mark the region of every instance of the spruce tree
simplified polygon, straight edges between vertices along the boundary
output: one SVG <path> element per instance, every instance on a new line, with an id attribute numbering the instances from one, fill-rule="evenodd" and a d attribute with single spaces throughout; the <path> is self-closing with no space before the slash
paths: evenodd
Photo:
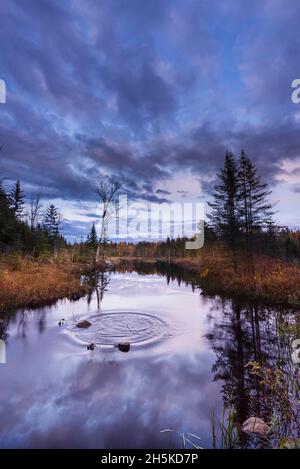
<path id="1" fill-rule="evenodd" d="M 272 205 L 268 199 L 271 193 L 266 183 L 262 182 L 261 177 L 257 173 L 257 169 L 245 152 L 242 150 L 239 160 L 239 170 L 238 175 L 240 183 L 239 190 L 239 198 L 241 205 L 241 223 L 245 234 L 248 263 L 250 270 L 254 272 L 253 258 L 254 238 L 255 234 L 259 233 L 264 229 L 270 227 L 273 223 L 272 217 L 274 213 L 272 210 Z"/>
<path id="2" fill-rule="evenodd" d="M 22 219 L 24 215 L 24 199 L 25 197 L 23 192 L 21 188 L 20 182 L 18 179 L 15 184 L 11 189 L 9 194 L 10 206 L 14 213 L 17 220 L 22 221 Z"/>
<path id="3" fill-rule="evenodd" d="M 59 210 L 52 204 L 50 204 L 44 216 L 43 225 L 43 227 L 46 232 L 51 239 L 57 239 L 59 236 L 59 229 L 60 217 Z"/>
<path id="4" fill-rule="evenodd" d="M 94 247 L 98 245 L 98 239 L 96 231 L 95 224 L 93 223 L 92 227 L 89 234 L 88 233 L 87 240 L 87 244 L 92 247 Z"/>
<path id="5" fill-rule="evenodd" d="M 7 243 L 8 241 L 8 234 L 10 231 L 11 226 L 12 222 L 12 213 L 10 210 L 9 203 L 9 199 L 3 186 L 1 180 L 0 182 L 0 243 Z"/>
<path id="6" fill-rule="evenodd" d="M 237 268 L 236 261 L 236 251 L 238 240 L 240 226 L 240 222 L 239 218 L 240 214 L 239 207 L 239 189 L 238 166 L 236 160 L 231 152 L 227 152 L 225 158 L 224 166 L 218 174 L 219 183 L 215 186 L 213 194 L 213 201 L 207 204 L 211 207 L 211 211 L 208 215 L 211 227 L 212 227 L 218 238 L 223 239 L 226 241 L 233 255 L 234 267 Z"/>

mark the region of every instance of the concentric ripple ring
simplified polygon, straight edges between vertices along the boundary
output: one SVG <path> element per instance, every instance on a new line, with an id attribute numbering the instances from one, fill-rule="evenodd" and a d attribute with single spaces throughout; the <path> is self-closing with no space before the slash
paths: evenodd
<path id="1" fill-rule="evenodd" d="M 128 342 L 137 345 L 148 344 L 158 340 L 172 335 L 169 325 L 161 319 L 149 313 L 128 311 L 119 311 L 115 312 L 97 313 L 99 314 L 87 318 L 92 325 L 87 329 L 78 329 L 75 325 L 68 329 L 78 339 L 87 343 L 94 343 L 97 345 L 115 345 L 121 342 Z"/>

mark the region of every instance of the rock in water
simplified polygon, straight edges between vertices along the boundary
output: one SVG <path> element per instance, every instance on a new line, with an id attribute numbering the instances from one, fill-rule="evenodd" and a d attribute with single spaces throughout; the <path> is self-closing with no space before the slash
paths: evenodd
<path id="1" fill-rule="evenodd" d="M 81 328 L 89 328 L 92 324 L 87 320 L 82 320 L 84 321 L 79 321 L 76 325 L 76 327 Z"/>
<path id="2" fill-rule="evenodd" d="M 117 347 L 120 351 L 124 352 L 128 352 L 130 349 L 130 343 L 126 342 L 122 343 L 117 344 Z"/>
<path id="3" fill-rule="evenodd" d="M 95 345 L 96 344 L 92 343 L 88 345 L 87 346 L 87 350 L 89 350 L 93 351 L 95 349 Z"/>
<path id="4" fill-rule="evenodd" d="M 268 424 L 261 419 L 257 417 L 250 417 L 243 423 L 242 430 L 243 431 L 247 433 L 255 433 L 264 436 L 268 434 L 270 430 L 270 428 Z"/>

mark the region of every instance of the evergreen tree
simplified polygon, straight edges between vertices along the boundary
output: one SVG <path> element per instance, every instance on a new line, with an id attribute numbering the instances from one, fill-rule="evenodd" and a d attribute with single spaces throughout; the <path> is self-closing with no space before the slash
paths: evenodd
<path id="1" fill-rule="evenodd" d="M 215 185 L 213 196 L 213 201 L 208 204 L 211 208 L 211 213 L 208 214 L 211 226 L 218 237 L 225 240 L 233 253 L 234 266 L 236 270 L 236 250 L 238 239 L 240 224 L 239 215 L 240 217 L 239 206 L 239 189 L 238 166 L 236 160 L 231 152 L 227 152 L 225 158 L 224 166 L 218 174 L 219 184 Z"/>
<path id="2" fill-rule="evenodd" d="M 20 182 L 18 179 L 15 184 L 11 189 L 9 195 L 10 204 L 11 208 L 13 211 L 17 220 L 21 221 L 24 215 L 24 199 L 25 197 L 23 192 L 21 188 Z"/>
<path id="3" fill-rule="evenodd" d="M 9 203 L 9 199 L 3 186 L 1 180 L 0 183 L 0 243 L 7 244 L 9 240 L 9 233 L 12 226 L 13 219 L 13 215 L 10 209 Z"/>
<path id="4" fill-rule="evenodd" d="M 257 170 L 250 159 L 243 150 L 242 150 L 239 160 L 239 172 L 238 174 L 240 182 L 239 191 L 239 198 L 241 205 L 241 221 L 246 240 L 246 248 L 249 268 L 253 271 L 254 270 L 253 261 L 253 252 L 254 238 L 255 234 L 261 232 L 263 229 L 268 228 L 273 224 L 272 216 L 274 212 L 272 212 L 272 204 L 267 200 L 271 193 L 268 189 L 267 184 L 263 183 L 260 176 L 257 175 Z"/>
<path id="5" fill-rule="evenodd" d="M 46 252 L 50 249 L 65 245 L 65 240 L 59 235 L 59 224 L 60 218 L 58 209 L 53 206 L 49 207 L 44 217 L 44 221 L 43 225 L 37 224 L 33 231 L 28 225 L 22 221 L 20 213 L 23 213 L 23 205 L 24 195 L 21 190 L 20 183 L 16 183 L 13 190 L 7 193 L 0 179 L 0 252 L 12 252 L 16 251 L 30 253 L 37 256 L 42 252 Z M 11 203 L 14 199 L 16 203 Z"/>
<path id="6" fill-rule="evenodd" d="M 57 239 L 59 236 L 59 229 L 60 217 L 59 210 L 52 204 L 50 204 L 44 216 L 43 225 L 43 227 L 46 232 L 51 239 Z"/>
<path id="7" fill-rule="evenodd" d="M 95 224 L 93 223 L 92 227 L 89 234 L 88 233 L 87 240 L 87 245 L 94 247 L 98 245 L 98 239 L 96 231 Z"/>

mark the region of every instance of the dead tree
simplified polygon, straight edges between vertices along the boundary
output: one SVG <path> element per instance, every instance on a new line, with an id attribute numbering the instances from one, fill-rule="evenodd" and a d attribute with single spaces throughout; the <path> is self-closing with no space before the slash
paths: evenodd
<path id="1" fill-rule="evenodd" d="M 105 239 L 105 232 L 108 223 L 110 219 L 117 216 L 118 210 L 117 196 L 119 191 L 121 187 L 121 183 L 106 178 L 98 183 L 95 187 L 95 191 L 98 197 L 101 213 L 101 224 L 98 244 L 97 248 L 95 262 L 99 262 L 100 258 L 103 257 L 103 246 Z"/>
<path id="2" fill-rule="evenodd" d="M 38 223 L 39 219 L 41 216 L 41 208 L 42 210 L 41 197 L 42 196 L 41 192 L 34 194 L 30 199 L 29 218 L 29 222 L 31 230 L 35 230 L 34 229 Z"/>

